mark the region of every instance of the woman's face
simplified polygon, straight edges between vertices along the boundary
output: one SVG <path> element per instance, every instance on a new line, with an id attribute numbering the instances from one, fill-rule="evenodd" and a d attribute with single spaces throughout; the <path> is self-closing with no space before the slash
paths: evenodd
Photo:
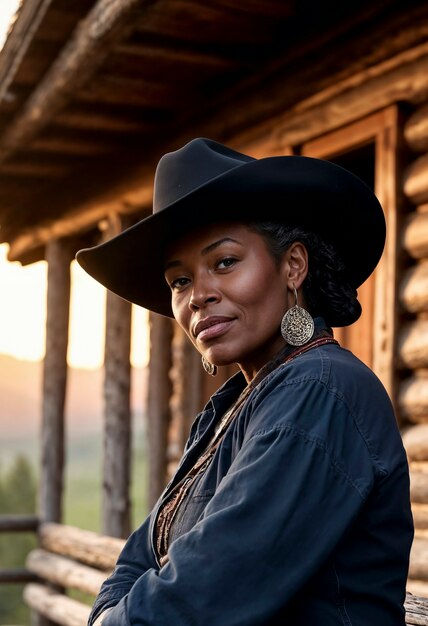
<path id="1" fill-rule="evenodd" d="M 240 223 L 222 223 L 206 226 L 184 237 L 170 247 L 166 256 L 165 275 L 172 292 L 172 307 L 175 318 L 201 354 L 210 362 L 217 365 L 238 363 L 249 381 L 256 372 L 283 347 L 284 341 L 280 333 L 280 325 L 283 314 L 292 303 L 287 285 L 288 269 L 287 252 L 280 264 L 276 263 L 261 236 Z"/>

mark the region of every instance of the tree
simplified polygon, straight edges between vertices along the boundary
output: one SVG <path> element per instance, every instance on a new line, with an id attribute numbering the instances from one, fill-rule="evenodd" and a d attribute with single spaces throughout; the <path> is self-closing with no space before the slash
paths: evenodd
<path id="1" fill-rule="evenodd" d="M 0 514 L 31 514 L 35 512 L 36 496 L 35 480 L 31 464 L 25 456 L 18 454 L 13 463 L 5 474 L 0 471 Z M 24 565 L 26 556 L 30 550 L 36 546 L 36 540 L 33 534 L 6 534 L 0 535 L 0 566 L 7 568 L 20 567 Z M 2 585 L 0 589 L 0 623 L 16 624 L 29 622 L 29 613 L 22 600 L 22 585 Z"/>

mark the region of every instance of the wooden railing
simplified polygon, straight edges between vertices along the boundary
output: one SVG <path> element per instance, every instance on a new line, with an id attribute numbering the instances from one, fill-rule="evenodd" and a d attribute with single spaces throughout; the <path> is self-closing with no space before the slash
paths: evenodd
<path id="1" fill-rule="evenodd" d="M 37 532 L 39 525 L 39 521 L 37 517 L 33 515 L 6 515 L 2 514 L 0 517 L 0 533 L 6 533 Z M 37 576 L 25 568 L 6 568 L 0 568 L 0 584 L 11 583 L 17 583 L 15 584 L 32 582 L 37 580 Z"/>
<path id="2" fill-rule="evenodd" d="M 50 523 L 40 523 L 35 516 L 0 516 L 0 532 L 38 532 L 39 547 L 31 551 L 27 557 L 25 569 L 7 570 L 0 570 L 0 583 L 13 582 L 25 582 L 24 601 L 32 610 L 51 621 L 63 626 L 86 626 L 91 607 L 87 603 L 73 599 L 61 593 L 58 589 L 74 589 L 94 597 L 98 592 L 102 583 L 111 571 L 124 544 L 123 540 L 60 524 Z M 406 599 L 406 625 L 428 626 L 428 598 L 422 598 L 408 593 Z"/>

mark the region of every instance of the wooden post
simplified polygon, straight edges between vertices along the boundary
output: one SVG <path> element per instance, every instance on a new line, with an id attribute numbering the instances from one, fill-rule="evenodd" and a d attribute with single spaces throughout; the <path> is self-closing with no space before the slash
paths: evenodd
<path id="1" fill-rule="evenodd" d="M 181 456 L 188 436 L 191 424 L 197 413 L 201 410 L 203 369 L 201 363 L 201 357 L 181 328 L 176 324 L 172 346 L 173 366 L 171 373 L 173 384 L 173 394 L 171 402 L 172 422 L 172 433 L 170 433 L 169 460 L 173 467 L 169 474 L 174 470 L 177 462 Z"/>
<path id="2" fill-rule="evenodd" d="M 130 391 L 131 369 L 130 360 L 131 322 L 131 304 L 111 292 L 107 292 L 106 313 L 104 400 L 105 423 L 104 436 L 104 459 L 102 513 L 102 532 L 113 537 L 127 537 L 130 533 L 130 500 L 129 495 L 131 460 L 131 424 Z M 129 218 L 116 217 L 110 219 L 109 238 L 130 225 Z"/>
<path id="3" fill-rule="evenodd" d="M 43 392 L 41 454 L 42 463 L 40 481 L 39 514 L 42 521 L 60 522 L 62 517 L 62 501 L 64 458 L 64 409 L 66 389 L 70 286 L 70 264 L 73 256 L 70 244 L 65 240 L 53 240 L 46 247 L 46 258 L 48 266 L 47 316 L 46 327 L 46 351 L 43 368 Z"/>
<path id="4" fill-rule="evenodd" d="M 167 455 L 168 431 L 171 419 L 170 400 L 172 392 L 172 383 L 169 375 L 171 367 L 171 345 L 173 333 L 173 325 L 171 320 L 154 313 L 150 313 L 150 352 L 149 375 L 148 404 L 149 477 L 149 485 L 148 492 L 149 506 L 153 506 L 165 486 L 167 474 Z"/>
<path id="5" fill-rule="evenodd" d="M 70 264 L 73 257 L 73 251 L 69 241 L 62 239 L 50 241 L 46 247 L 45 257 L 48 265 L 47 315 L 46 324 L 46 349 L 43 367 L 43 390 L 41 446 L 41 467 L 39 493 L 39 517 L 43 522 L 62 522 L 63 477 L 64 473 L 65 423 L 64 415 L 67 375 L 67 356 L 69 321 L 70 283 Z M 31 618 L 32 626 L 51 626 L 53 622 L 32 611 Z"/>

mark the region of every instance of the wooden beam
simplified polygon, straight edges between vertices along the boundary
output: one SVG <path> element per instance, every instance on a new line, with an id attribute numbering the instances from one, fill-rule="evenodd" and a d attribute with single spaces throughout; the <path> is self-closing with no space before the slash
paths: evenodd
<path id="1" fill-rule="evenodd" d="M 41 526 L 39 535 L 41 547 L 51 552 L 57 553 L 77 560 L 88 565 L 107 571 L 112 570 L 125 543 L 123 540 L 106 536 L 93 532 L 61 524 L 51 523 L 46 523 Z"/>
<path id="2" fill-rule="evenodd" d="M 87 624 L 91 608 L 87 605 L 57 593 L 37 583 L 33 583 L 26 586 L 24 590 L 24 600 L 28 606 L 53 622 L 62 626 L 86 626 Z"/>
<path id="3" fill-rule="evenodd" d="M 404 136 L 409 147 L 416 152 L 422 152 L 428 149 L 428 105 L 424 105 L 416 110 L 407 121 L 404 128 Z"/>
<path id="4" fill-rule="evenodd" d="M 172 363 L 171 348 L 173 333 L 173 324 L 170 319 L 154 313 L 150 313 L 150 354 L 147 408 L 148 416 L 149 481 L 148 496 L 149 507 L 153 506 L 165 486 L 167 479 L 167 456 L 168 432 L 171 421 L 171 414 L 170 401 L 172 393 L 172 383 L 169 375 Z"/>
<path id="5" fill-rule="evenodd" d="M 6 583 L 11 584 L 20 584 L 24 583 L 35 582 L 39 580 L 38 576 L 27 569 L 23 568 L 18 568 L 10 569 L 0 568 L 0 586 Z"/>
<path id="6" fill-rule="evenodd" d="M 428 256 L 428 204 L 420 206 L 417 212 L 412 213 L 408 218 L 403 229 L 402 240 L 401 244 L 403 249 L 411 256 L 416 259 L 422 259 Z"/>
<path id="7" fill-rule="evenodd" d="M 0 514 L 0 532 L 33 532 L 37 531 L 39 524 L 39 517 L 32 515 L 18 515 Z"/>
<path id="8" fill-rule="evenodd" d="M 42 521 L 62 521 L 62 501 L 64 462 L 64 410 L 67 375 L 67 359 L 70 287 L 70 265 L 73 255 L 69 242 L 62 240 L 53 240 L 46 246 L 46 258 L 48 266 L 47 316 L 46 325 L 46 351 L 43 367 L 43 392 L 41 449 L 42 463 L 40 481 L 39 514 Z"/>
<path id="9" fill-rule="evenodd" d="M 406 378 L 399 386 L 397 402 L 401 415 L 411 422 L 416 424 L 423 423 L 428 423 L 428 371 L 421 369 L 412 375 Z M 405 350 L 408 350 L 407 359 L 414 358 L 414 353 L 410 353 L 408 346 Z M 423 445 L 424 439 L 421 439 L 420 445 Z M 411 453 L 414 448 L 413 444 L 410 449 Z"/>
<path id="10" fill-rule="evenodd" d="M 428 262 L 424 261 L 416 264 L 404 273 L 400 286 L 400 303 L 404 306 L 405 310 L 411 313 L 419 313 L 428 311 Z"/>
<path id="11" fill-rule="evenodd" d="M 404 174 L 403 187 L 404 192 L 411 202 L 415 204 L 420 204 L 428 202 L 428 154 L 424 154 L 411 163 L 406 170 Z M 428 65 L 427 67 L 427 75 L 428 73 Z"/>
<path id="12" fill-rule="evenodd" d="M 420 319 L 403 325 L 398 335 L 397 355 L 401 366 L 412 369 L 424 368 L 428 368 L 428 320 L 424 319 Z"/>
<path id="13" fill-rule="evenodd" d="M 421 425 L 413 426 L 407 429 L 407 430 L 403 435 L 403 441 L 409 461 L 428 461 L 428 424 L 423 424 Z M 425 384 L 427 382 L 425 377 Z"/>
<path id="14" fill-rule="evenodd" d="M 172 354 L 173 364 L 171 370 L 171 378 L 173 386 L 173 394 L 171 398 L 171 414 L 172 418 L 169 450 L 168 457 L 169 464 L 174 469 L 182 454 L 189 434 L 191 423 L 197 413 L 202 410 L 202 379 L 204 371 L 201 364 L 201 357 L 182 329 L 176 324 L 174 331 L 174 335 L 172 343 Z M 169 477 L 173 473 L 169 471 Z"/>
<path id="15" fill-rule="evenodd" d="M 25 0 L 21 5 L 11 31 L 0 54 L 0 102 L 2 102 L 8 89 L 20 67 L 23 59 L 34 37 L 41 22 L 53 0 Z"/>
<path id="16" fill-rule="evenodd" d="M 107 573 L 98 570 L 85 565 L 83 565 L 63 556 L 56 555 L 42 549 L 35 549 L 30 552 L 26 559 L 27 573 L 31 572 L 41 578 L 55 585 L 65 588 L 72 588 L 93 595 L 97 595 L 103 582 L 107 578 Z"/>
<path id="17" fill-rule="evenodd" d="M 128 537 L 131 531 L 129 494 L 131 465 L 131 419 L 130 396 L 131 375 L 130 356 L 131 332 L 131 304 L 108 290 L 106 304 L 106 321 L 104 375 L 104 445 L 103 476 L 102 519 L 102 532 L 113 537 Z M 108 239 L 131 225 L 131 219 L 117 217 L 109 219 L 109 227 L 105 234 Z"/>
<path id="18" fill-rule="evenodd" d="M 0 139 L 0 162 L 5 160 L 14 150 L 18 149 L 28 142 L 50 122 L 52 118 L 76 93 L 89 79 L 107 57 L 110 47 L 130 28 L 134 10 L 141 8 L 141 0 L 98 0 L 85 19 L 81 21 L 57 58 L 29 98 L 21 111 Z"/>

